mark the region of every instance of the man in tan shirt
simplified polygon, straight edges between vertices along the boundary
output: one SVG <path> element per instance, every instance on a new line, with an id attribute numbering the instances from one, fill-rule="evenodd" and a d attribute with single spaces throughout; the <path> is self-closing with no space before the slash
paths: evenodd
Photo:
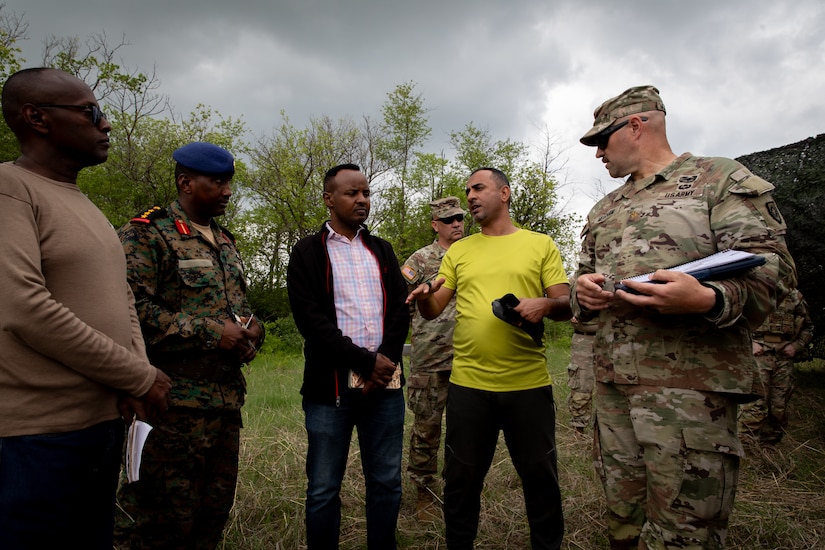
<path id="1" fill-rule="evenodd" d="M 79 170 L 107 160 L 111 127 L 86 83 L 60 70 L 37 68 L 17 72 L 7 79 L 2 92 L 3 116 L 19 142 L 21 154 L 16 161 L 0 165 L 0 232 L 3 236 L 3 260 L 0 264 L 0 467 L 0 546 L 17 549 L 62 547 L 67 544 L 86 549 L 111 549 L 114 501 L 124 433 L 118 399 L 124 415 L 144 418 L 166 410 L 170 379 L 148 362 L 126 274 L 125 256 L 113 226 L 75 185 Z"/>

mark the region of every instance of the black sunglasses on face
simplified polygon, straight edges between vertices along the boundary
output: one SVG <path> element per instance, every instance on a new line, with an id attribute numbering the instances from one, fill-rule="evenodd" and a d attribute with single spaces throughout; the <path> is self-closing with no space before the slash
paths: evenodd
<path id="1" fill-rule="evenodd" d="M 464 215 L 462 214 L 457 214 L 455 215 L 450 217 L 444 218 L 438 218 L 438 220 L 442 223 L 449 225 L 457 221 L 463 221 L 464 219 Z"/>
<path id="2" fill-rule="evenodd" d="M 594 142 L 598 149 L 605 150 L 608 144 L 611 135 L 625 126 L 629 123 L 630 119 L 626 120 L 613 126 L 607 128 L 596 136 Z M 640 117 L 643 122 L 645 122 L 649 119 L 646 117 Z"/>
<path id="3" fill-rule="evenodd" d="M 68 109 L 77 111 L 81 111 L 89 113 L 91 117 L 91 121 L 94 126 L 98 125 L 102 119 L 107 119 L 106 115 L 97 105 L 76 105 L 54 104 L 35 104 L 35 107 L 40 108 L 49 108 Z"/>

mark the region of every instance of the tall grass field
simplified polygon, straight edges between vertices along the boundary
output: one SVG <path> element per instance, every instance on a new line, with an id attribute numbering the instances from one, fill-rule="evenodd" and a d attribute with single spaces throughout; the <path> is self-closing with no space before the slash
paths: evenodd
<path id="1" fill-rule="evenodd" d="M 243 410 L 244 426 L 241 444 L 240 470 L 235 503 L 221 548 L 242 550 L 305 549 L 304 512 L 306 439 L 299 391 L 302 377 L 302 357 L 298 355 L 269 355 L 258 358 L 248 369 L 248 400 Z M 825 549 L 825 362 L 819 360 L 797 365 L 797 390 L 792 400 L 789 431 L 781 443 L 773 448 L 748 448 L 744 461 L 727 543 L 731 549 Z M 553 377 L 556 406 L 556 434 L 566 527 L 563 549 L 607 549 L 603 493 L 594 472 L 590 455 L 592 432 L 580 436 L 568 426 L 566 371 L 569 355 L 569 338 L 561 337 L 550 343 L 547 353 L 549 369 Z M 483 494 L 477 549 L 529 549 L 529 536 L 519 480 L 501 439 Z M 341 496 L 343 503 L 340 548 L 344 550 L 366 548 L 363 478 L 355 433 Z M 397 535 L 399 549 L 446 549 L 443 519 L 419 523 L 414 516 L 416 491 L 404 474 L 404 490 Z M 405 450 L 402 467 L 406 469 L 408 437 L 405 433 Z M 408 430 L 412 419 L 408 410 L 406 425 Z"/>

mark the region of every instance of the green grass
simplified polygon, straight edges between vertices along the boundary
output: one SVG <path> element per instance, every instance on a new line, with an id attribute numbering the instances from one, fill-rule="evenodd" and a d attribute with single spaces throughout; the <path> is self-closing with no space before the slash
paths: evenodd
<path id="1" fill-rule="evenodd" d="M 248 373 L 249 391 L 244 413 L 239 480 L 235 504 L 222 548 L 242 550 L 289 549 L 305 548 L 303 503 L 306 484 L 304 466 L 306 443 L 299 392 L 302 376 L 302 358 L 297 356 L 265 357 L 255 360 Z M 776 449 L 752 449 L 742 463 L 742 472 L 728 539 L 728 548 L 751 550 L 755 548 L 806 550 L 825 547 L 825 417 L 825 362 L 817 361 L 801 365 L 798 370 L 798 389 L 792 401 L 790 431 Z M 569 355 L 569 339 L 562 335 L 548 345 L 548 367 L 553 377 L 557 412 L 556 422 L 560 481 L 563 493 L 566 527 L 564 549 L 607 549 L 602 491 L 592 467 L 589 435 L 584 438 L 568 427 L 566 368 Z M 481 525 L 476 547 L 487 550 L 529 548 L 529 536 L 519 481 L 501 439 L 482 497 Z M 365 548 L 364 490 L 355 435 L 342 491 L 343 511 L 340 548 L 344 550 Z M 405 474 L 398 535 L 400 549 L 446 549 L 443 520 L 420 523 L 413 518 L 415 492 Z M 407 460 L 405 435 L 404 469 Z"/>

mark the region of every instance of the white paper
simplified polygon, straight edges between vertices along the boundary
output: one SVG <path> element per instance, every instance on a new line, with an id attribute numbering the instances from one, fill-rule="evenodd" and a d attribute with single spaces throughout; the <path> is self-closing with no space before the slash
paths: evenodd
<path id="1" fill-rule="evenodd" d="M 744 251 L 732 249 L 727 249 L 697 260 L 665 269 L 670 270 L 684 272 L 689 274 L 693 274 L 703 270 L 722 266 L 746 259 L 754 255 Z M 628 278 L 628 280 L 639 282 L 649 282 L 653 272 L 637 276 Z"/>
<path id="2" fill-rule="evenodd" d="M 147 423 L 134 418 L 127 432 L 126 458 L 125 456 L 127 480 L 130 483 L 139 480 L 139 474 L 143 448 L 146 440 L 153 427 Z"/>

